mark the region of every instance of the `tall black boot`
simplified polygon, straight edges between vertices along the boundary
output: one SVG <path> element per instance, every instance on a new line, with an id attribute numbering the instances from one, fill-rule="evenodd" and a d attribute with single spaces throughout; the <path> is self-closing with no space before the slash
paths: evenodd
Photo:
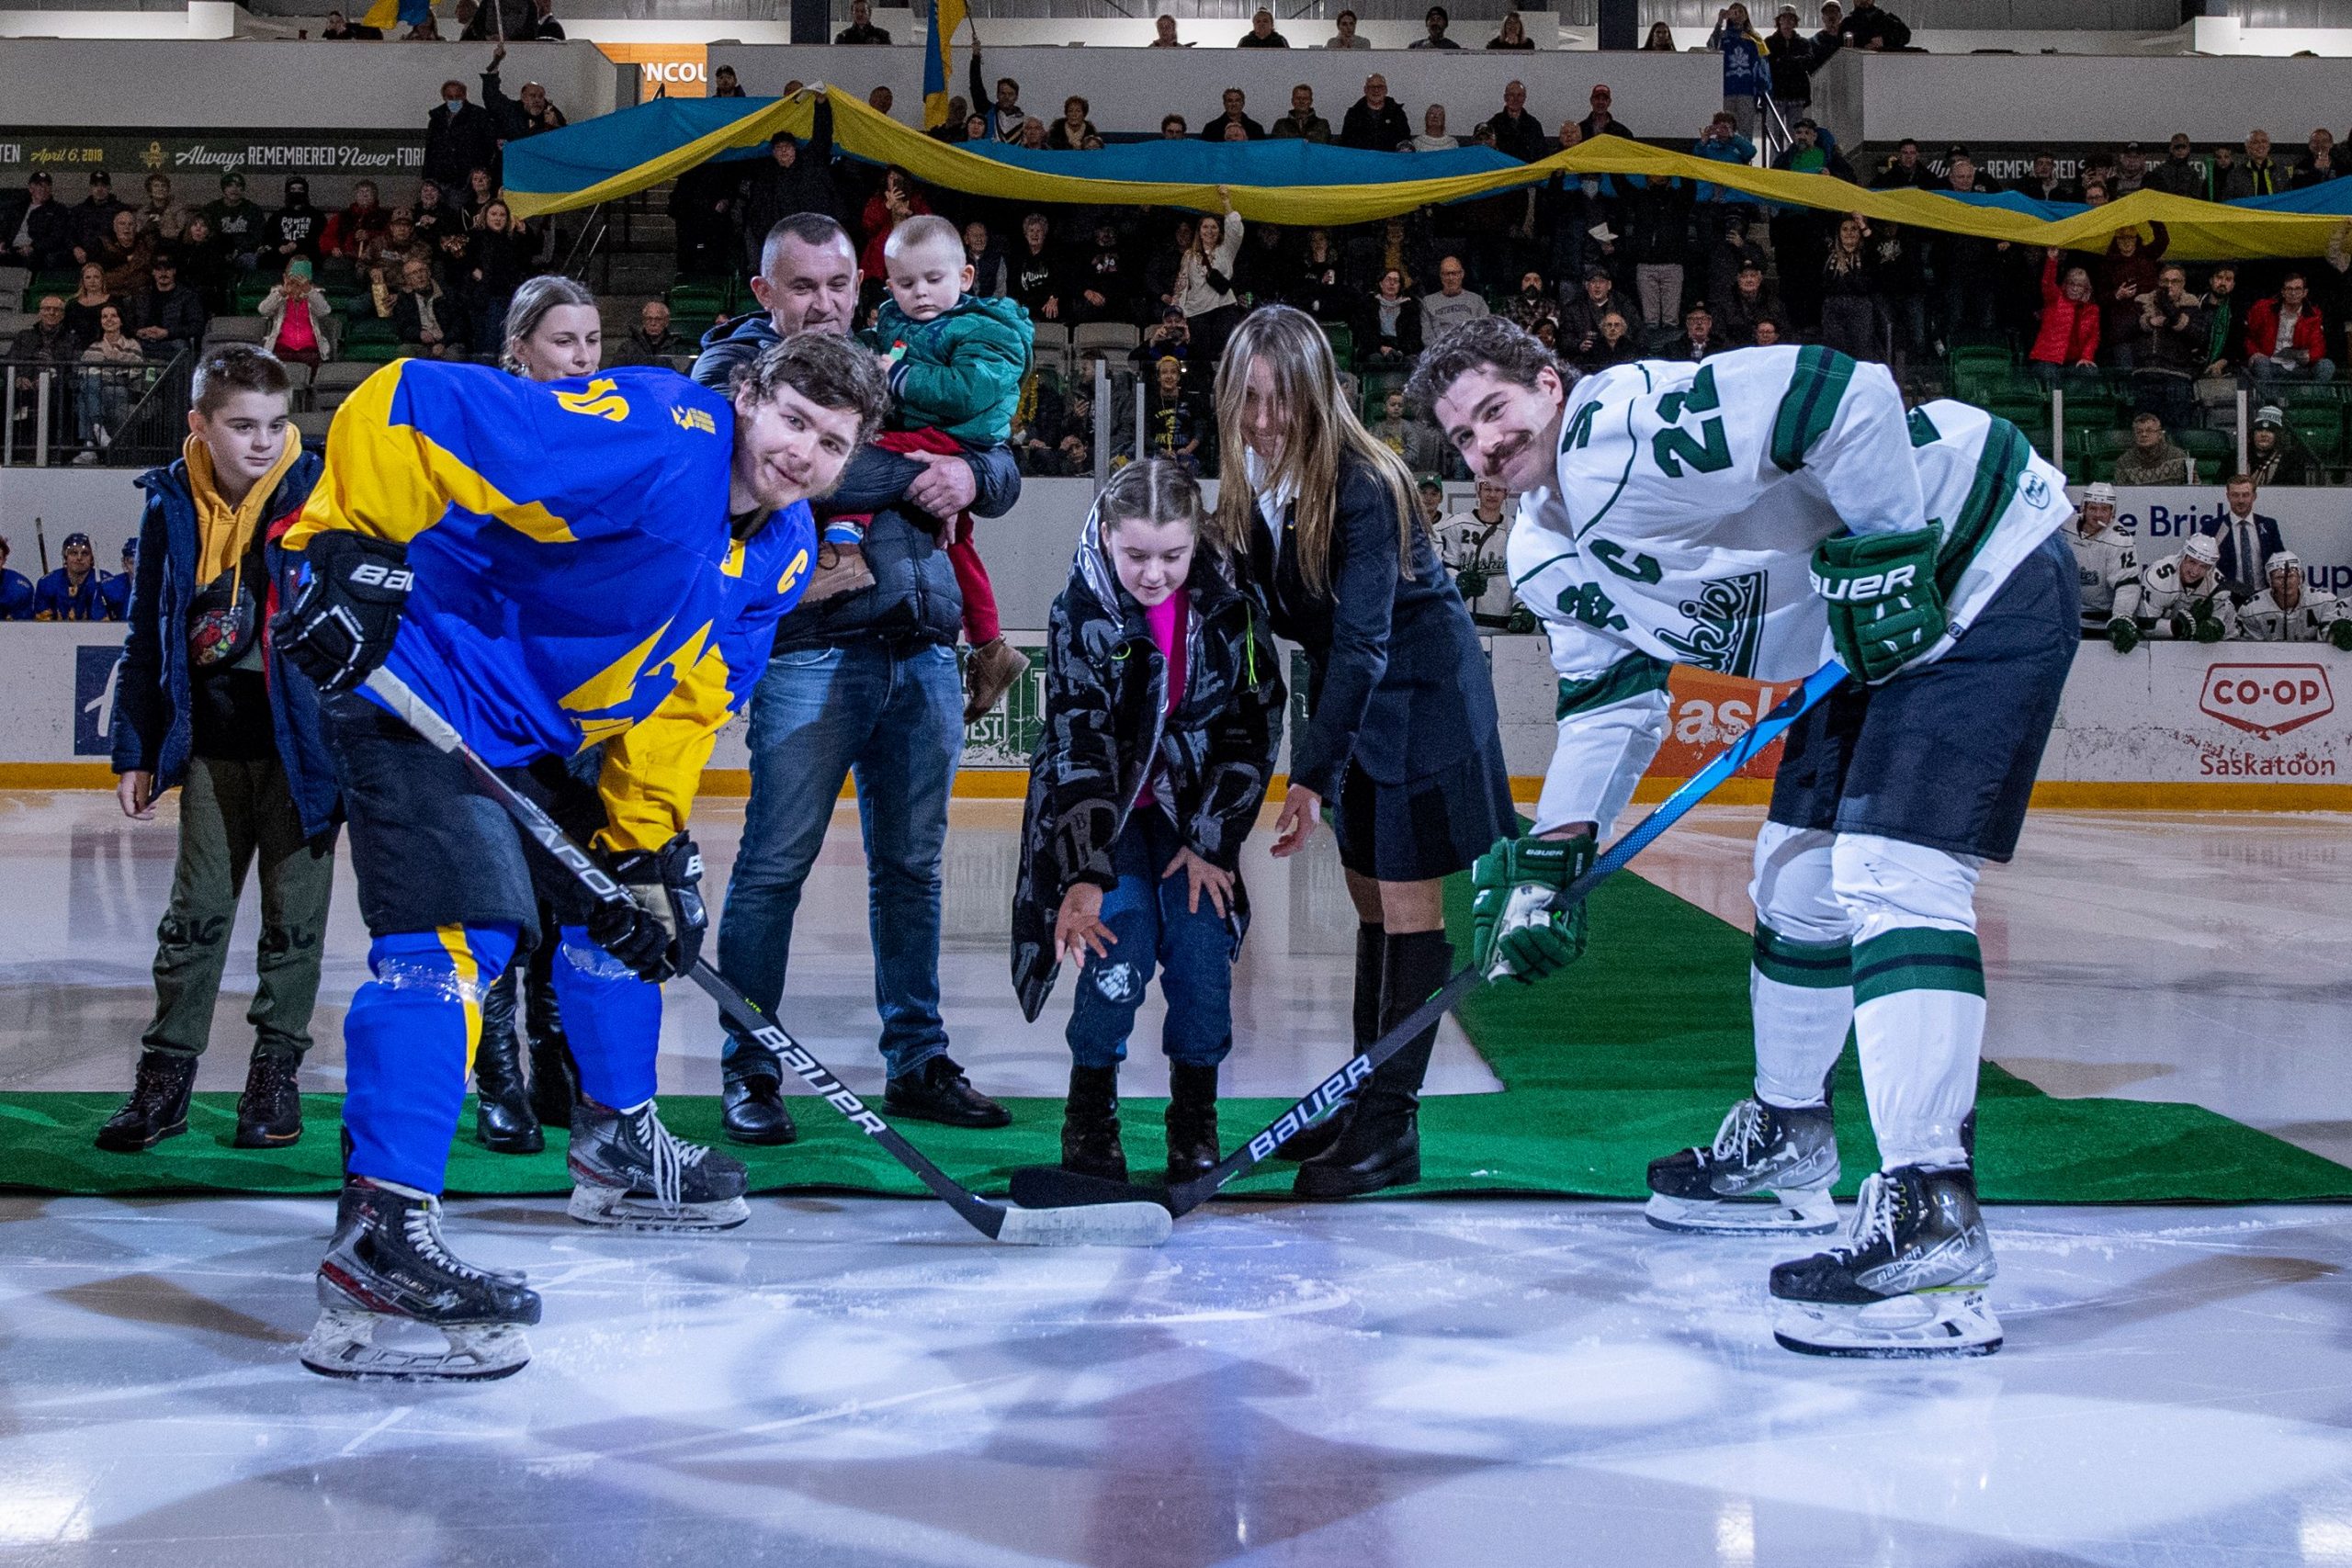
<path id="1" fill-rule="evenodd" d="M 1385 927 L 1375 924 L 1360 924 L 1358 931 L 1351 1018 L 1355 1054 L 1361 1055 L 1381 1034 L 1386 941 Z M 1275 1147 L 1273 1158 L 1304 1161 L 1323 1154 L 1337 1140 L 1354 1113 L 1356 1101 L 1352 1099 L 1320 1122 L 1294 1134 Z"/>
<path id="2" fill-rule="evenodd" d="M 1072 1065 L 1061 1135 L 1062 1168 L 1122 1183 L 1127 1179 L 1127 1167 L 1120 1136 L 1117 1094 L 1118 1066 L 1092 1068 Z"/>
<path id="3" fill-rule="evenodd" d="M 505 1154 L 533 1154 L 544 1149 L 543 1133 L 533 1111 L 521 1067 L 521 1047 L 515 1032 L 516 993 L 521 963 L 518 959 L 500 974 L 484 993 L 481 1003 L 481 1027 L 473 1064 L 478 1098 L 475 1134 L 478 1142 L 495 1152 Z"/>
<path id="4" fill-rule="evenodd" d="M 1171 1186 L 1197 1178 L 1216 1167 L 1223 1157 L 1219 1143 L 1216 1110 L 1218 1070 L 1216 1064 L 1198 1065 L 1170 1063 L 1170 1096 L 1165 1113 L 1168 1182 Z"/>
<path id="5" fill-rule="evenodd" d="M 1434 1022 L 1378 1067 L 1357 1095 L 1356 1111 L 1343 1134 L 1325 1154 L 1301 1166 L 1295 1182 L 1295 1193 L 1305 1198 L 1331 1199 L 1361 1195 L 1420 1179 L 1417 1106 L 1438 1029 Z M 1384 1021 L 1393 1028 L 1449 978 L 1454 953 L 1442 931 L 1390 937 L 1386 942 Z"/>
<path id="6" fill-rule="evenodd" d="M 542 939 L 528 956 L 525 1022 L 530 1043 L 531 1074 L 530 1106 L 540 1125 L 568 1129 L 580 1095 L 577 1066 L 571 1051 L 553 980 L 553 966 L 560 942 L 553 911 L 542 908 Z"/>
<path id="7" fill-rule="evenodd" d="M 136 1066 L 134 1089 L 125 1104 L 101 1129 L 95 1139 L 96 1147 L 113 1152 L 144 1152 L 163 1139 L 185 1133 L 193 1081 L 198 1066 L 198 1057 L 148 1048 L 142 1051 Z"/>
<path id="8" fill-rule="evenodd" d="M 298 1054 L 257 1050 L 250 1059 L 248 1077 L 237 1105 L 237 1125 L 232 1145 L 243 1148 L 265 1148 L 287 1146 L 300 1140 L 303 1127 L 297 1077 L 300 1059 Z"/>

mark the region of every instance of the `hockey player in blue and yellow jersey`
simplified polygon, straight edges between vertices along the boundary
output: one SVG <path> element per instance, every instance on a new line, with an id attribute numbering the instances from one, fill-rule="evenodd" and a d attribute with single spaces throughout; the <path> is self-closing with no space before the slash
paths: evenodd
<path id="1" fill-rule="evenodd" d="M 673 1138 L 653 1113 L 661 981 L 695 964 L 705 922 L 687 814 L 718 728 L 764 669 L 775 622 L 800 599 L 815 554 L 808 499 L 826 493 L 882 415 L 887 395 L 874 357 L 840 339 L 807 334 L 763 353 L 721 397 L 662 370 L 631 369 L 541 386 L 477 367 L 408 360 L 379 371 L 337 412 L 318 489 L 285 542 L 308 558 L 307 586 L 272 627 L 279 647 L 328 693 L 329 738 L 345 798 L 373 974 L 345 1016 L 349 1161 L 336 1236 L 318 1277 L 323 1314 L 302 1359 L 330 1376 L 500 1377 L 528 1359 L 518 1328 L 537 1319 L 539 1300 L 515 1279 L 473 1269 L 450 1256 L 439 1236 L 437 1195 L 481 1024 L 479 999 L 548 899 L 560 914 L 562 952 L 554 968 L 582 1080 L 571 1148 L 576 1219 L 636 1228 L 719 1229 L 746 1218 L 741 1166 Z M 453 724 L 475 750 L 591 845 L 636 903 L 625 918 L 593 911 L 576 886 L 526 859 L 521 835 L 463 771 L 357 689 L 380 663 Z M 376 1321 L 388 1316 L 431 1323 L 449 1338 L 447 1351 L 422 1355 L 371 1344 Z M 605 755 L 591 789 L 564 762 L 601 741 Z"/>

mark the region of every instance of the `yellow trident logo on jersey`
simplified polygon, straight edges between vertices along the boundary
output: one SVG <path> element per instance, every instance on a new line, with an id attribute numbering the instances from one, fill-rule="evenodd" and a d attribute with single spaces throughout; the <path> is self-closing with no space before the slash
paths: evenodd
<path id="1" fill-rule="evenodd" d="M 673 407 L 672 412 L 674 423 L 682 429 L 717 434 L 715 423 L 707 411 L 700 408 Z"/>

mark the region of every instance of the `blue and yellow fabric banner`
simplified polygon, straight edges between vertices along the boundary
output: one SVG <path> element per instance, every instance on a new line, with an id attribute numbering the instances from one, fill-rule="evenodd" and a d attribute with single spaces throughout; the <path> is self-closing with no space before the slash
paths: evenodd
<path id="1" fill-rule="evenodd" d="M 930 185 L 1009 201 L 1216 209 L 1222 185 L 1244 219 L 1294 226 L 1357 223 L 1585 173 L 1708 182 L 1771 203 L 1860 213 L 1869 219 L 2027 245 L 2102 250 L 2117 230 L 2166 224 L 2171 255 L 2181 260 L 2319 255 L 2352 217 L 2352 180 L 2227 205 L 2142 191 L 2099 208 L 2034 202 L 2014 194 L 1973 197 L 1915 190 L 1871 191 L 1827 175 L 1731 164 L 1611 136 L 1525 165 L 1483 147 L 1439 154 L 1364 152 L 1292 141 L 1232 143 L 1150 141 L 1082 152 L 948 143 L 881 114 L 844 89 L 820 86 L 781 99 L 662 100 L 510 144 L 505 151 L 506 196 L 517 214 L 528 217 L 593 206 L 661 183 L 712 159 L 756 156 L 777 130 L 807 137 L 820 90 L 832 107 L 837 149 L 863 160 L 899 166 Z"/>
<path id="2" fill-rule="evenodd" d="M 924 85 L 924 129 L 934 130 L 947 123 L 954 78 L 953 40 L 967 17 L 966 0 L 933 0 L 926 46 Z"/>

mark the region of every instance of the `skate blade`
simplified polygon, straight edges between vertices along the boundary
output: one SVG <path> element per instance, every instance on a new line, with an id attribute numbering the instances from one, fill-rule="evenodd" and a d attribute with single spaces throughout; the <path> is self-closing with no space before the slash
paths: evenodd
<path id="1" fill-rule="evenodd" d="M 1676 1234 L 1748 1235 L 1796 1235 L 1833 1234 L 1840 1224 L 1835 1203 L 1827 1190 L 1776 1191 L 1769 1200 L 1685 1200 L 1653 1191 L 1645 1205 L 1645 1216 L 1654 1227 Z"/>
<path id="2" fill-rule="evenodd" d="M 571 1219 L 600 1228 L 667 1233 L 700 1233 L 729 1230 L 746 1224 L 751 1214 L 746 1201 L 741 1196 L 714 1203 L 670 1205 L 620 1190 L 577 1185 L 566 1208 Z"/>
<path id="3" fill-rule="evenodd" d="M 320 1375 L 350 1381 L 413 1382 L 493 1381 L 519 1371 L 531 1359 L 527 1341 L 520 1325 L 508 1324 L 422 1325 L 358 1309 L 325 1309 L 299 1352 L 302 1366 Z M 447 1343 L 439 1351 L 376 1345 L 373 1336 L 387 1323 L 438 1331 Z"/>
<path id="4" fill-rule="evenodd" d="M 1861 1306 L 1776 1301 L 1775 1341 L 1788 1350 L 1816 1356 L 1892 1359 L 1980 1357 L 1994 1354 L 2003 1344 L 2003 1329 L 1981 1286 L 1910 1293 Z"/>

